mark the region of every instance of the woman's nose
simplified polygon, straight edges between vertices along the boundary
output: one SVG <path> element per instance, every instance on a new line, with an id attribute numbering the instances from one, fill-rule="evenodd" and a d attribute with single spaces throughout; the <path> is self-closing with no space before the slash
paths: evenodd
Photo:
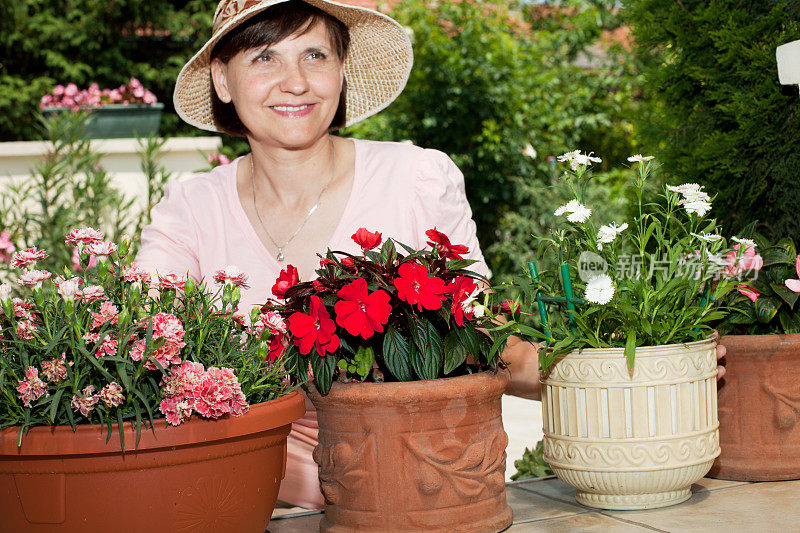
<path id="1" fill-rule="evenodd" d="M 307 91 L 309 86 L 307 77 L 301 66 L 296 64 L 289 64 L 283 69 L 281 83 L 281 90 L 287 92 L 294 94 L 301 94 Z"/>

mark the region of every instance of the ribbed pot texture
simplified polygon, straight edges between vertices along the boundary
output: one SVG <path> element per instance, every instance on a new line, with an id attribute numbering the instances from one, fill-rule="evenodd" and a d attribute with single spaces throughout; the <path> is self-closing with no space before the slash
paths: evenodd
<path id="1" fill-rule="evenodd" d="M 501 419 L 501 397 L 508 381 L 508 373 L 503 371 L 432 380 L 398 383 L 334 383 L 329 394 L 322 396 L 312 387 L 309 395 L 317 410 L 319 425 L 319 444 L 314 452 L 325 502 L 325 515 L 319 529 L 324 532 L 395 532 L 414 531 L 437 532 L 485 532 L 500 531 L 511 525 L 512 513 L 506 501 L 504 482 L 507 438 Z"/>
<path id="2" fill-rule="evenodd" d="M 286 456 L 286 441 L 292 422 L 305 414 L 304 399 L 297 391 L 285 397 L 251 406 L 246 415 L 210 420 L 195 417 L 176 427 L 164 427 L 164 420 L 157 421 L 153 430 L 143 430 L 138 447 L 134 449 L 136 434 L 130 423 L 125 425 L 125 453 L 121 449 L 118 431 L 113 431 L 109 443 L 99 425 L 80 425 L 74 433 L 70 426 L 34 427 L 24 436 L 21 447 L 17 447 L 17 428 L 0 430 L 0 532 L 168 532 L 192 533 L 229 531 L 263 533 L 269 521 L 284 473 Z"/>
<path id="3" fill-rule="evenodd" d="M 560 358 L 542 379 L 542 393 L 544 436 L 544 457 L 559 478 L 576 489 L 576 501 L 587 506 L 610 509 L 644 509 L 673 505 L 689 498 L 691 484 L 703 477 L 720 451 L 716 399 L 716 358 L 714 341 L 706 340 L 691 343 L 637 348 L 633 371 L 629 372 L 623 349 L 586 349 L 572 352 Z"/>
<path id="4" fill-rule="evenodd" d="M 719 386 L 720 445 L 722 450 L 708 476 L 725 479 L 748 481 L 768 481 L 800 479 L 800 334 L 783 335 L 735 335 L 723 336 L 720 341 L 727 349 L 725 359 L 726 373 Z"/>

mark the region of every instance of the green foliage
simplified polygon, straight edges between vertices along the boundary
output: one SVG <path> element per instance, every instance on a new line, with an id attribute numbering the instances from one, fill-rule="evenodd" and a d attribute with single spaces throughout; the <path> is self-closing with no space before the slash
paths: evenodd
<path id="1" fill-rule="evenodd" d="M 142 169 L 146 178 L 148 190 L 146 210 L 142 211 L 135 206 L 135 200 L 127 198 L 112 185 L 112 178 L 100 163 L 102 155 L 92 150 L 90 140 L 82 135 L 89 114 L 68 112 L 54 114 L 47 118 L 39 117 L 40 128 L 53 147 L 46 157 L 32 168 L 30 178 L 21 182 L 4 185 L 0 201 L 0 230 L 6 230 L 17 249 L 24 249 L 35 245 L 51 251 L 49 257 L 40 263 L 41 268 L 52 271 L 64 264 L 71 264 L 73 250 L 63 247 L 63 236 L 73 229 L 89 226 L 100 229 L 112 240 L 120 240 L 125 233 L 130 234 L 134 247 L 138 247 L 140 230 L 149 222 L 149 210 L 162 198 L 164 184 L 172 177 L 158 161 L 161 148 L 166 139 L 149 138 L 140 140 Z M 8 265 L 0 262 L 0 280 Z"/>
<path id="2" fill-rule="evenodd" d="M 515 460 L 514 465 L 517 471 L 511 476 L 511 480 L 518 480 L 548 476 L 552 476 L 554 474 L 548 463 L 544 460 L 543 453 L 543 443 L 540 439 L 532 451 L 526 447 L 521 459 Z"/>
<path id="3" fill-rule="evenodd" d="M 596 222 L 596 216 L 587 209 L 586 191 L 591 190 L 587 159 L 580 154 L 564 154 L 574 169 L 563 176 L 569 202 L 557 210 L 560 217 L 567 217 L 562 227 L 539 238 L 539 258 L 548 257 L 561 267 L 539 272 L 535 280 L 518 283 L 526 308 L 531 313 L 539 312 L 539 303 L 550 304 L 549 314 L 542 318 L 542 335 L 534 335 L 534 341 L 545 337 L 552 349 L 540 350 L 540 368 L 545 371 L 559 355 L 581 348 L 624 347 L 629 366 L 633 367 L 636 347 L 680 343 L 701 340 L 711 333 L 711 323 L 726 316 L 719 308 L 721 299 L 733 288 L 735 280 L 719 279 L 721 256 L 726 240 L 715 232 L 715 221 L 706 219 L 703 214 L 711 207 L 708 196 L 699 187 L 692 185 L 664 190 L 656 202 L 645 202 L 653 162 L 640 162 L 629 186 L 635 198 L 635 216 L 626 222 L 620 220 Z M 579 273 L 589 261 L 605 265 L 605 269 L 596 269 L 593 275 Z M 526 336 L 526 331 L 519 329 L 521 336 Z"/>
<path id="4" fill-rule="evenodd" d="M 670 179 L 701 183 L 717 193 L 714 210 L 724 229 L 729 232 L 757 219 L 761 230 L 781 238 L 800 235 L 800 221 L 795 212 L 800 200 L 800 150 L 800 103 L 796 86 L 780 86 L 776 71 L 775 48 L 800 37 L 800 4 L 795 0 L 756 1 L 720 0 L 711 2 L 660 0 L 624 0 L 625 18 L 633 27 L 639 60 L 643 62 L 646 83 L 642 86 L 647 104 L 636 124 L 646 144 L 659 148 L 659 158 Z"/>
<path id="5" fill-rule="evenodd" d="M 145 0 L 16 0 L 0 4 L 0 110 L 0 141 L 40 138 L 34 115 L 41 97 L 58 84 L 76 83 L 81 88 L 95 81 L 102 87 L 115 88 L 135 76 L 166 105 L 165 111 L 171 111 L 174 82 L 182 65 L 202 44 L 210 33 L 213 4 L 203 0 L 171 0 L 160 2 Z M 167 133 L 197 134 L 197 130 L 181 123 L 175 113 L 164 113 L 161 130 Z"/>
<path id="6" fill-rule="evenodd" d="M 793 240 L 785 238 L 772 245 L 762 235 L 755 235 L 754 240 L 758 245 L 757 249 L 763 260 L 763 266 L 754 278 L 742 284 L 739 288 L 754 290 L 758 295 L 755 302 L 740 292 L 732 291 L 724 300 L 731 313 L 716 326 L 720 334 L 755 334 L 800 333 L 800 294 L 789 289 L 785 283 L 787 279 L 800 279 L 800 258 Z M 748 233 L 742 235 L 749 238 Z"/>
<path id="7" fill-rule="evenodd" d="M 547 190 L 554 172 L 547 158 L 579 147 L 608 154 L 609 162 L 622 162 L 633 150 L 629 117 L 635 107 L 636 69 L 624 48 L 612 46 L 598 56 L 588 50 L 597 43 L 602 30 L 620 26 L 611 2 L 567 1 L 567 9 L 542 11 L 522 3 L 502 1 L 431 2 L 414 0 L 399 3 L 390 14 L 413 31 L 415 63 L 406 89 L 387 110 L 346 132 L 357 137 L 397 141 L 407 139 L 420 146 L 439 149 L 450 155 L 465 174 L 467 193 L 478 228 L 478 236 L 495 280 L 508 280 L 524 266 L 525 258 L 532 253 L 530 234 L 542 234 L 553 221 Z M 624 203 L 616 194 L 619 174 L 609 174 L 608 188 L 597 194 L 607 196 L 609 211 Z M 535 159 L 522 154 L 528 142 L 539 153 Z"/>

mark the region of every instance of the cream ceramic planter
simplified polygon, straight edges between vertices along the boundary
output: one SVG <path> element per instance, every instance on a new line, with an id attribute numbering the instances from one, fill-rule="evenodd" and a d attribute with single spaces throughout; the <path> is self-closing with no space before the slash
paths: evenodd
<path id="1" fill-rule="evenodd" d="M 717 411 L 716 364 L 715 344 L 711 339 L 691 343 L 637 348 L 633 372 L 629 372 L 622 348 L 588 349 L 572 352 L 558 359 L 542 379 L 542 395 L 544 434 L 544 457 L 559 478 L 577 489 L 576 501 L 587 506 L 609 509 L 647 509 L 677 504 L 689 498 L 691 485 L 705 475 L 720 452 Z"/>

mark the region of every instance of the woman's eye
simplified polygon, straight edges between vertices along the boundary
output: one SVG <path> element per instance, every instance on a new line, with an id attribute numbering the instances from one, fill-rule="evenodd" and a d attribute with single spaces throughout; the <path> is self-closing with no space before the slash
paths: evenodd
<path id="1" fill-rule="evenodd" d="M 265 53 L 258 56 L 257 61 L 262 62 L 267 62 L 272 60 L 272 56 L 269 54 Z"/>
<path id="2" fill-rule="evenodd" d="M 311 59 L 318 59 L 323 60 L 327 57 L 323 52 L 319 51 L 315 51 L 310 53 L 308 57 Z"/>

